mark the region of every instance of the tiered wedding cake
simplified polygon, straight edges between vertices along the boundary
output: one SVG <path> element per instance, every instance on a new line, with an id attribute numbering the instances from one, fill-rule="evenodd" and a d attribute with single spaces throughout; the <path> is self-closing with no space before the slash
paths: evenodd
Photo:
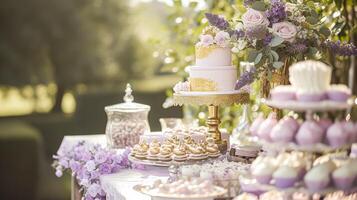
<path id="1" fill-rule="evenodd" d="M 187 68 L 189 75 L 188 82 L 181 82 L 177 84 L 174 88 L 175 92 L 178 93 L 182 91 L 230 91 L 234 90 L 235 85 L 237 78 L 237 72 L 236 68 L 232 65 L 231 52 L 229 42 L 229 34 L 226 32 L 217 30 L 211 27 L 209 27 L 203 31 L 203 33 L 200 37 L 200 41 L 195 45 L 196 53 L 195 51 L 196 56 L 195 65 Z"/>

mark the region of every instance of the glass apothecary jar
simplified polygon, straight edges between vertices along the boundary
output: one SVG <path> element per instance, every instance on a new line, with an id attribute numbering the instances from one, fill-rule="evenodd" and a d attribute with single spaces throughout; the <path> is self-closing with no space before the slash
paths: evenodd
<path id="1" fill-rule="evenodd" d="M 132 90 L 130 84 L 127 84 L 124 98 L 124 103 L 117 104 L 105 107 L 105 111 L 107 115 L 108 121 L 107 119 L 106 131 L 107 143 L 110 148 L 124 148 L 128 146 L 131 147 L 138 143 L 141 135 L 145 133 L 150 132 L 150 127 L 148 121 L 148 114 L 150 110 L 150 106 L 133 102 L 134 98 L 132 95 Z"/>

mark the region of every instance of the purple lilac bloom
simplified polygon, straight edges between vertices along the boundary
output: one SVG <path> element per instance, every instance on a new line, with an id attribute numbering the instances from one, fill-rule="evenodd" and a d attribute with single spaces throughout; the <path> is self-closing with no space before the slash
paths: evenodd
<path id="1" fill-rule="evenodd" d="M 211 25 L 216 27 L 221 30 L 227 30 L 229 28 L 229 24 L 228 21 L 218 15 L 213 14 L 209 13 L 205 13 L 205 15 L 207 19 Z"/>
<path id="2" fill-rule="evenodd" d="M 268 45 L 271 41 L 273 39 L 273 35 L 271 34 L 267 34 L 263 41 L 263 42 L 264 45 Z"/>
<path id="3" fill-rule="evenodd" d="M 348 56 L 357 55 L 357 48 L 354 44 L 345 42 L 338 41 L 334 41 L 328 40 L 323 43 L 324 44 L 322 45 L 328 48 L 334 53 L 341 56 Z"/>
<path id="4" fill-rule="evenodd" d="M 228 32 L 231 38 L 233 38 L 237 39 L 241 38 L 245 36 L 245 34 L 243 30 L 231 30 Z"/>
<path id="5" fill-rule="evenodd" d="M 271 7 L 270 9 L 266 11 L 266 15 L 269 20 L 271 24 L 283 21 L 286 17 L 287 15 L 285 11 L 285 4 L 279 0 L 272 0 L 271 3 Z"/>
<path id="6" fill-rule="evenodd" d="M 99 194 L 100 194 L 101 190 L 101 186 L 99 184 L 95 183 L 90 186 L 89 187 L 87 191 L 87 192 L 90 196 L 94 198 L 95 197 Z"/>
<path id="7" fill-rule="evenodd" d="M 301 43 L 295 43 L 297 44 L 293 44 L 287 47 L 287 51 L 291 54 L 305 53 L 308 49 L 309 48 L 305 45 L 307 44 Z"/>
<path id="8" fill-rule="evenodd" d="M 100 163 L 102 163 L 106 161 L 108 157 L 107 153 L 104 151 L 98 151 L 95 155 L 94 157 L 95 161 L 95 162 Z"/>
<path id="9" fill-rule="evenodd" d="M 260 39 L 264 39 L 266 35 L 267 31 L 267 28 L 263 25 L 257 25 L 259 26 L 254 26 L 250 27 L 246 30 L 246 34 L 245 32 L 247 38 L 251 40 L 258 39 L 258 40 Z"/>
<path id="10" fill-rule="evenodd" d="M 238 81 L 237 81 L 235 86 L 235 90 L 238 90 L 247 85 L 252 83 L 254 81 L 254 77 L 256 70 L 254 67 L 248 71 L 245 71 L 240 77 Z"/>
<path id="11" fill-rule="evenodd" d="M 99 170 L 100 174 L 110 174 L 112 169 L 110 164 L 104 163 L 99 166 Z"/>

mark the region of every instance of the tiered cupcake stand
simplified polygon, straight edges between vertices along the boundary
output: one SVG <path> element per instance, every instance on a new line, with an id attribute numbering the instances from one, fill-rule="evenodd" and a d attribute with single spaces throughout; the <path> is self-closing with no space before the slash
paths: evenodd
<path id="1" fill-rule="evenodd" d="M 334 148 L 326 144 L 318 144 L 310 146 L 303 146 L 293 143 L 286 144 L 262 141 L 262 139 L 257 139 L 265 151 L 278 153 L 295 151 L 296 152 L 301 152 L 314 158 L 314 163 L 331 158 L 343 161 L 350 159 L 347 154 L 351 148 L 351 144 L 346 144 L 346 145 Z M 281 101 L 277 101 L 265 99 L 261 101 L 272 108 L 280 109 L 284 109 L 292 111 L 305 113 L 306 120 L 313 119 L 314 114 L 317 112 L 323 112 L 345 110 L 351 108 L 353 104 L 353 98 L 346 102 L 335 102 L 329 101 L 317 102 L 313 102 Z M 289 194 L 296 192 L 304 192 L 312 196 L 317 194 L 319 197 L 332 193 L 341 191 L 333 187 L 329 187 L 323 190 L 316 192 L 309 191 L 301 182 L 292 187 L 284 189 L 275 186 L 271 184 L 260 184 L 254 179 L 252 175 L 249 175 L 245 177 L 241 177 L 241 187 L 243 188 L 244 183 L 248 183 L 245 187 L 247 192 L 251 188 L 259 188 L 261 193 L 274 190 L 278 191 L 282 191 Z M 353 192 L 357 191 L 356 186 L 346 192 Z"/>

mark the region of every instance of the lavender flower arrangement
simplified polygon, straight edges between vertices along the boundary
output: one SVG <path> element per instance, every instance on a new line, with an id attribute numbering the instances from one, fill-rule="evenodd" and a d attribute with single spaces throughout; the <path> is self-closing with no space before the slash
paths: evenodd
<path id="1" fill-rule="evenodd" d="M 337 55 L 346 56 L 357 55 L 357 49 L 355 45 L 337 41 L 331 41 L 331 32 L 324 23 L 321 22 L 322 16 L 316 12 L 313 5 L 298 1 L 273 0 L 269 1 L 249 0 L 245 0 L 244 4 L 246 11 L 242 16 L 238 16 L 238 20 L 229 21 L 220 16 L 209 13 L 205 13 L 210 25 L 229 33 L 231 42 L 233 46 L 232 50 L 235 54 L 245 50 L 249 62 L 254 62 L 256 69 L 255 73 L 260 73 L 264 71 L 268 71 L 272 72 L 283 67 L 286 60 L 295 61 L 310 59 L 318 60 L 323 58 L 327 49 L 332 51 Z M 242 83 L 238 83 L 237 88 L 243 87 Z M 246 73 L 242 75 L 249 77 Z M 248 83 L 249 81 L 242 81 Z"/>
<path id="2" fill-rule="evenodd" d="M 128 156 L 130 152 L 129 148 L 125 149 L 121 154 L 114 150 L 104 148 L 100 145 L 96 145 L 82 141 L 74 145 L 68 145 L 61 148 L 57 155 L 53 155 L 54 161 L 53 166 L 56 170 L 55 174 L 57 177 L 61 177 L 64 171 L 70 171 L 72 175 L 76 178 L 82 192 L 84 200 L 106 199 L 105 193 L 102 189 L 99 179 L 100 175 L 115 173 L 126 168 L 136 168 L 143 169 L 144 166 L 131 164 L 128 159 Z"/>

